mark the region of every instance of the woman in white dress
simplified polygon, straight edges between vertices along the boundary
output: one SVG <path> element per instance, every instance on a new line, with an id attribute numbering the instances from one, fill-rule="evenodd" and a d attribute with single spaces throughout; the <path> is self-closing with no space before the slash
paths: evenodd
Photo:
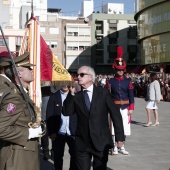
<path id="1" fill-rule="evenodd" d="M 159 83 L 157 80 L 157 74 L 155 73 L 151 73 L 150 76 L 150 84 L 148 86 L 147 92 L 148 98 L 148 102 L 146 108 L 148 120 L 147 124 L 145 126 L 147 127 L 152 126 L 150 125 L 154 126 L 158 126 L 159 125 L 158 116 L 158 109 L 157 104 L 160 102 L 161 98 L 160 84 Z M 151 114 L 151 110 L 153 110 L 154 115 L 155 119 L 155 123 L 152 125 Z"/>

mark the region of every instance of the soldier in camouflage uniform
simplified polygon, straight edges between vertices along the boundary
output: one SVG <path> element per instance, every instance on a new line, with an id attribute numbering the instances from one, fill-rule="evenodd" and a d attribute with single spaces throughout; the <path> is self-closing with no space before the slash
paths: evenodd
<path id="1" fill-rule="evenodd" d="M 39 170 L 39 158 L 38 143 L 39 145 L 38 138 L 40 133 L 42 132 L 41 127 L 33 128 L 35 129 L 29 127 L 27 123 L 31 122 L 31 117 L 27 106 L 20 89 L 19 85 L 12 82 L 15 78 L 16 83 L 18 83 L 18 80 L 15 74 L 11 72 L 12 68 L 11 61 L 8 57 L 9 57 L 8 53 L 1 53 L 0 56 L 0 170 Z M 27 86 L 33 79 L 30 67 L 33 65 L 28 62 L 29 53 L 26 53 L 23 55 L 15 58 L 15 62 L 17 66 L 17 71 L 23 86 L 24 90 L 26 90 Z M 31 109 L 32 114 L 35 114 L 34 106 L 32 100 L 27 95 L 27 100 L 30 106 L 30 111 Z"/>

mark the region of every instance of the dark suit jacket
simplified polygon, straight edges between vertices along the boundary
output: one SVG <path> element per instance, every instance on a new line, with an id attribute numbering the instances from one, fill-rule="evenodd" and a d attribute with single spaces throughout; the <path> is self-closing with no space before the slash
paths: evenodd
<path id="1" fill-rule="evenodd" d="M 48 101 L 47 107 L 46 114 L 47 127 L 49 135 L 53 134 L 58 132 L 61 126 L 61 121 L 62 105 L 62 101 L 60 91 L 59 89 L 58 91 L 51 95 Z M 77 121 L 76 115 L 72 115 L 70 116 L 69 125 L 69 130 L 70 128 L 71 135 L 75 136 L 76 125 Z"/>
<path id="2" fill-rule="evenodd" d="M 63 106 L 63 114 L 66 115 L 70 115 L 76 113 L 77 115 L 77 119 L 76 140 L 76 144 L 77 150 L 84 151 L 87 149 L 90 141 L 91 140 L 95 147 L 98 151 L 103 151 L 109 147 L 109 148 L 113 147 L 113 142 L 109 127 L 108 118 L 108 113 L 110 113 L 115 129 L 115 135 L 116 141 L 124 141 L 124 133 L 122 119 L 119 108 L 115 105 L 112 98 L 110 92 L 106 89 L 102 89 L 104 88 L 94 86 L 92 99 L 91 104 L 91 109 L 90 114 L 87 110 L 84 99 L 83 92 L 81 91 L 75 94 L 75 96 L 71 95 L 70 93 L 68 94 Z"/>

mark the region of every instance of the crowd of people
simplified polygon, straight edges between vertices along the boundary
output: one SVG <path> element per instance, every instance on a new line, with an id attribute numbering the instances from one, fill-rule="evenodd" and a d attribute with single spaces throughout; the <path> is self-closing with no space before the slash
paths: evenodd
<path id="1" fill-rule="evenodd" d="M 147 93 L 147 87 L 149 83 L 149 78 L 151 73 L 124 73 L 125 77 L 131 79 L 134 87 L 134 96 L 137 97 L 141 98 L 145 98 Z M 160 85 L 161 89 L 162 101 L 166 101 L 170 102 L 170 74 L 168 73 L 162 73 L 160 72 L 155 74 L 157 74 L 157 79 Z M 96 74 L 96 78 L 95 85 L 103 87 L 108 88 L 108 82 L 110 78 L 114 77 L 115 74 L 108 74 L 110 75 L 102 74 L 98 74 L 97 76 Z"/>

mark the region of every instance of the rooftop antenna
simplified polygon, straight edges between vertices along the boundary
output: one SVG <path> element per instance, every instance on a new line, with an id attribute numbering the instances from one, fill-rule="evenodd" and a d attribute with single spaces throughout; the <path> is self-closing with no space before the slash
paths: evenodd
<path id="1" fill-rule="evenodd" d="M 102 1 L 102 14 L 103 12 L 103 0 Z"/>
<path id="2" fill-rule="evenodd" d="M 33 7 L 33 0 L 32 0 L 31 5 L 31 18 L 35 17 L 34 16 Z"/>

